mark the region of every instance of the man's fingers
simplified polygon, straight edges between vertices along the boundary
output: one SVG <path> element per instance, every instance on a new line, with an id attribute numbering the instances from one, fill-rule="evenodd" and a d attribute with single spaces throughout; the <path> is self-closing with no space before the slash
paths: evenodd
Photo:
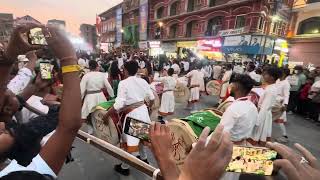
<path id="1" fill-rule="evenodd" d="M 165 130 L 166 126 L 162 124 L 160 126 L 160 130 L 161 134 L 165 134 L 166 132 L 166 128 Z"/>
<path id="2" fill-rule="evenodd" d="M 309 163 L 311 167 L 318 169 L 320 169 L 320 167 L 317 160 L 313 154 L 307 150 L 307 149 L 300 145 L 301 144 L 296 143 L 296 144 L 293 145 L 297 148 L 298 151 L 302 153 L 302 154 L 306 159 Z"/>
<path id="3" fill-rule="evenodd" d="M 222 135 L 220 146 L 218 146 L 216 152 L 219 157 L 224 157 L 224 161 L 223 162 L 225 163 L 224 166 L 228 166 L 226 165 L 230 162 L 232 155 L 233 149 L 233 145 L 230 139 L 230 134 L 227 132 L 223 132 Z M 212 153 L 213 155 L 213 152 Z"/>
<path id="4" fill-rule="evenodd" d="M 154 127 L 155 133 L 160 133 L 161 131 L 161 124 L 157 122 L 155 124 L 155 129 Z"/>
<path id="5" fill-rule="evenodd" d="M 207 150 L 211 152 L 217 151 L 216 150 L 221 142 L 222 137 L 223 133 L 223 129 L 224 129 L 223 125 L 221 125 L 219 124 L 216 128 L 214 132 L 212 134 L 211 139 L 210 139 L 208 144 L 207 146 Z"/>
<path id="6" fill-rule="evenodd" d="M 151 138 L 154 134 L 155 128 L 154 130 L 155 126 L 155 123 L 152 123 L 149 129 L 149 134 Z"/>
<path id="7" fill-rule="evenodd" d="M 298 169 L 302 167 L 300 163 L 300 159 L 299 159 L 297 154 L 291 149 L 284 145 L 277 143 L 267 143 L 267 147 L 268 147 L 274 150 L 280 154 L 283 158 L 289 160 L 294 166 L 294 167 Z"/>
<path id="8" fill-rule="evenodd" d="M 209 136 L 210 129 L 211 128 L 207 127 L 205 128 L 204 128 L 200 136 L 198 141 L 195 146 L 195 147 L 191 152 L 194 150 L 196 151 L 201 150 L 205 148 L 205 145 L 207 140 L 208 134 Z"/>
<path id="9" fill-rule="evenodd" d="M 283 171 L 286 175 L 288 179 L 293 180 L 299 180 L 299 176 L 297 172 L 297 170 L 289 160 L 285 159 L 278 159 L 280 160 L 275 160 L 274 163 L 274 168 L 277 169 L 282 169 Z"/>

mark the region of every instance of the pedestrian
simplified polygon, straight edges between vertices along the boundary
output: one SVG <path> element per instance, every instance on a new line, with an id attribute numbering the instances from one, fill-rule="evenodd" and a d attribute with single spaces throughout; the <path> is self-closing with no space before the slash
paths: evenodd
<path id="1" fill-rule="evenodd" d="M 192 112 L 198 111 L 197 104 L 199 102 L 200 96 L 200 88 L 201 84 L 204 84 L 204 75 L 201 71 L 202 65 L 200 64 L 199 63 L 196 67 L 196 69 L 189 72 L 185 77 L 186 77 L 189 79 L 189 83 L 190 95 L 187 108 L 189 109 L 191 105 Z"/>
<path id="2" fill-rule="evenodd" d="M 278 142 L 287 143 L 288 141 L 288 137 L 286 131 L 285 123 L 287 122 L 287 118 L 286 111 L 288 105 L 290 93 L 290 84 L 287 78 L 290 74 L 290 70 L 285 68 L 284 67 L 281 71 L 281 76 L 276 83 L 277 91 L 278 92 L 277 95 L 276 104 L 277 102 L 278 106 L 280 109 L 281 116 L 273 121 L 277 124 L 278 124 L 282 133 L 282 137 L 278 138 L 277 140 Z"/>
<path id="3" fill-rule="evenodd" d="M 309 77 L 308 77 L 305 84 L 304 84 L 299 93 L 297 108 L 297 113 L 301 114 L 301 115 L 305 116 L 307 115 L 306 112 L 308 112 L 307 106 L 308 102 L 308 95 L 314 80 L 313 78 Z"/>
<path id="4" fill-rule="evenodd" d="M 220 101 L 221 101 L 226 98 L 228 92 L 229 82 L 231 78 L 233 72 L 232 69 L 232 65 L 230 64 L 226 64 L 225 69 L 226 67 L 226 71 L 225 71 L 223 76 L 222 79 L 221 91 L 220 96 Z"/>
<path id="5" fill-rule="evenodd" d="M 253 141 L 250 141 L 251 144 L 255 145 L 259 144 L 264 146 L 268 140 L 269 141 L 270 141 L 272 130 L 272 107 L 276 104 L 277 90 L 276 84 L 275 84 L 278 79 L 280 75 L 279 69 L 275 67 L 268 67 L 263 73 L 263 77 L 266 84 L 265 90 L 262 96 L 260 97 L 258 105 L 258 112 L 259 110 L 258 118 L 253 129 L 251 137 Z"/>
<path id="6" fill-rule="evenodd" d="M 219 63 L 217 60 L 216 65 L 213 66 L 213 79 L 216 80 L 220 80 L 221 73 L 222 69 L 222 65 L 221 67 L 220 62 Z"/>
<path id="7" fill-rule="evenodd" d="M 291 85 L 289 102 L 288 107 L 288 114 L 292 114 L 292 112 L 296 112 L 296 108 L 298 103 L 299 103 L 298 99 L 299 95 L 299 92 L 301 88 L 305 83 L 306 79 L 306 77 L 303 73 L 303 69 L 302 66 L 296 66 L 294 69 L 294 74 L 290 76 L 288 76 L 288 80 L 290 84 Z"/>

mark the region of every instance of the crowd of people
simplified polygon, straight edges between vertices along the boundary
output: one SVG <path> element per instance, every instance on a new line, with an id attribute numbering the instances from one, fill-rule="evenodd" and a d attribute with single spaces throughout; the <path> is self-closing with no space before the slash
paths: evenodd
<path id="1" fill-rule="evenodd" d="M 319 161 L 306 149 L 298 144 L 294 144 L 299 153 L 285 145 L 271 142 L 272 122 L 279 123 L 283 134 L 282 142 L 288 140 L 285 127 L 286 111 L 299 113 L 318 122 L 319 112 L 320 68 L 309 71 L 297 66 L 292 74 L 287 67 L 281 68 L 271 65 L 252 62 L 244 63 L 214 63 L 200 60 L 190 52 L 185 59 L 162 60 L 155 61 L 143 51 L 126 49 L 118 49 L 90 61 L 88 56 L 76 52 L 70 42 L 61 31 L 52 27 L 41 27 L 47 42 L 48 46 L 32 45 L 25 40 L 24 33 L 37 26 L 32 24 L 16 27 L 7 46 L 0 46 L 0 142 L 1 164 L 0 179 L 35 179 L 39 180 L 56 179 L 66 160 L 71 160 L 70 153 L 74 139 L 83 123 L 88 123 L 89 133 L 94 133 L 90 118 L 93 108 L 103 102 L 112 101 L 112 106 L 104 116 L 104 121 L 110 116 L 116 117 L 114 122 L 121 137 L 121 148 L 148 163 L 146 148 L 150 148 L 156 159 L 164 179 L 169 180 L 200 180 L 227 178 L 224 171 L 231 159 L 233 145 L 265 146 L 278 152 L 283 157 L 274 161 L 275 170 L 281 169 L 289 180 L 308 179 L 318 179 L 320 175 Z M 186 85 L 190 90 L 190 96 L 186 107 L 192 111 L 198 111 L 197 104 L 202 96 L 206 96 L 206 83 L 213 79 L 221 83 L 220 102 L 229 101 L 233 102 L 224 110 L 220 123 L 209 136 L 210 128 L 205 128 L 184 162 L 182 169 L 178 168 L 171 154 L 172 148 L 171 134 L 164 117 L 175 112 L 174 89 L 184 78 Z M 123 132 L 123 125 L 127 117 L 138 119 L 151 125 L 149 132 L 150 142 L 142 142 L 138 139 Z M 162 82 L 163 86 L 158 120 L 150 119 L 150 112 L 156 97 L 149 84 L 153 82 Z M 42 79 L 40 64 L 49 61 L 52 66 L 52 79 Z M 129 175 L 129 165 L 122 163 L 114 166 L 116 171 L 123 175 Z M 260 97 L 254 102 L 252 92 Z M 150 100 L 146 104 L 145 99 Z"/>

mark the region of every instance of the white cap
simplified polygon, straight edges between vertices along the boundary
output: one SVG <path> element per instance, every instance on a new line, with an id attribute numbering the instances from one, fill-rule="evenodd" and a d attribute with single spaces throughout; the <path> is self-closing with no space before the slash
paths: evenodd
<path id="1" fill-rule="evenodd" d="M 18 57 L 18 61 L 21 62 L 28 62 L 29 61 L 28 58 L 27 59 L 25 55 L 19 55 Z"/>

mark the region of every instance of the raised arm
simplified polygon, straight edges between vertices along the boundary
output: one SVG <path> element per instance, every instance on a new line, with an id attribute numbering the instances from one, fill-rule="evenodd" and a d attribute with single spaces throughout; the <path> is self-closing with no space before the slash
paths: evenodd
<path id="1" fill-rule="evenodd" d="M 40 155 L 42 158 L 55 173 L 58 174 L 62 167 L 64 163 L 66 156 L 70 152 L 72 144 L 81 126 L 81 107 L 80 84 L 79 74 L 75 67 L 77 67 L 77 60 L 75 51 L 69 40 L 66 38 L 62 32 L 54 28 L 48 28 L 46 31 L 44 28 L 44 33 L 50 48 L 51 48 L 57 58 L 59 58 L 61 62 L 61 67 L 63 68 L 67 66 L 74 67 L 67 72 L 63 72 L 64 92 L 63 90 L 62 101 L 61 106 L 59 114 L 59 122 L 56 131 L 41 150 Z"/>

